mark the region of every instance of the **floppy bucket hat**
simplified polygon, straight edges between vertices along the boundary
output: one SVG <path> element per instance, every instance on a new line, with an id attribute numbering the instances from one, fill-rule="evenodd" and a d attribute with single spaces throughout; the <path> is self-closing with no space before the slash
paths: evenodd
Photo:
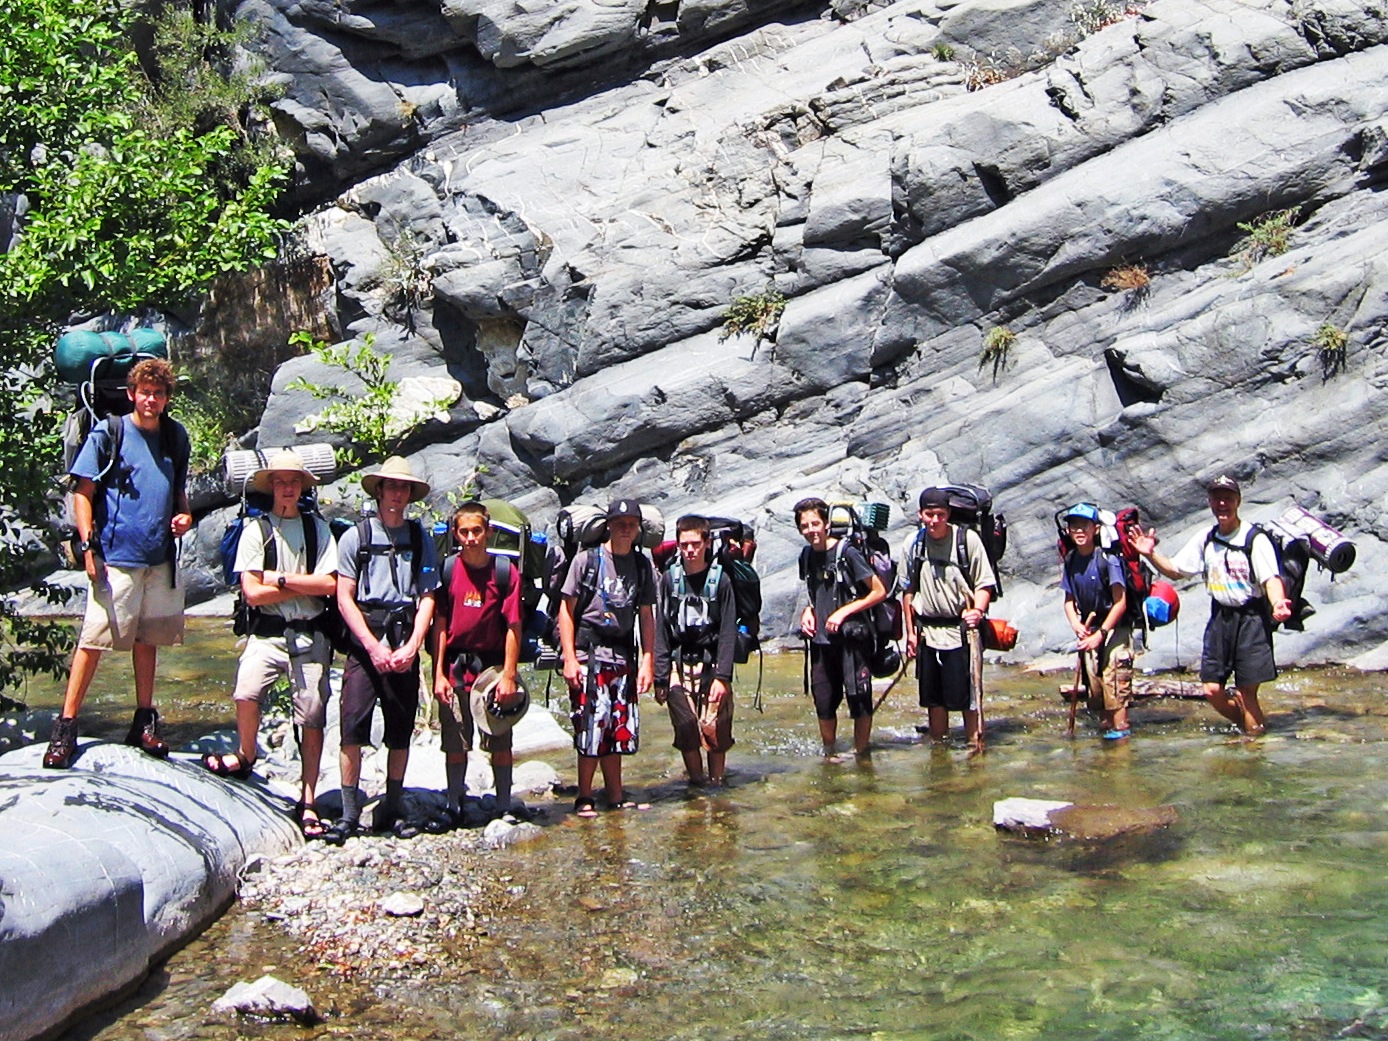
<path id="1" fill-rule="evenodd" d="M 507 734 L 515 724 L 528 710 L 530 703 L 528 692 L 521 680 L 517 678 L 517 692 L 520 698 L 514 707 L 501 710 L 494 699 L 501 676 L 501 670 L 493 665 L 480 673 L 473 684 L 470 696 L 471 713 L 478 728 L 488 735 Z"/>
<path id="2" fill-rule="evenodd" d="M 392 456 L 384 461 L 377 470 L 363 476 L 361 483 L 364 491 L 372 498 L 377 498 L 381 482 L 387 479 L 409 482 L 412 486 L 410 501 L 418 501 L 427 496 L 431 488 L 429 483 L 413 474 L 408 460 L 400 456 Z"/>
<path id="3" fill-rule="evenodd" d="M 257 470 L 251 478 L 251 486 L 257 491 L 271 495 L 273 490 L 271 482 L 274 474 L 289 472 L 294 473 L 300 477 L 302 492 L 320 482 L 318 478 L 312 471 L 308 470 L 300 456 L 290 449 L 282 449 L 269 458 L 263 467 Z"/>

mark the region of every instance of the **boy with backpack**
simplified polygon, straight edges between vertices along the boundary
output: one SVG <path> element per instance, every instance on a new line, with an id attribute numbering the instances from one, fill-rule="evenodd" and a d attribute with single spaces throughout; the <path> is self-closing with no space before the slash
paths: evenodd
<path id="1" fill-rule="evenodd" d="M 254 490 L 272 497 L 271 509 L 264 515 L 242 519 L 234 566 L 249 613 L 249 629 L 239 662 L 234 689 L 239 745 L 235 753 L 209 753 L 203 764 L 213 774 L 246 779 L 255 763 L 262 702 L 280 675 L 289 679 L 301 758 L 301 794 L 295 812 L 305 839 L 323 838 L 325 830 L 314 806 L 324 740 L 332 648 L 321 622 L 326 598 L 336 594 L 337 547 L 325 520 L 299 510 L 299 499 L 319 482 L 293 450 L 282 450 L 251 478 Z"/>
<path id="2" fill-rule="evenodd" d="M 1123 561 L 1098 546 L 1101 522 L 1098 508 L 1085 502 L 1072 506 L 1062 518 L 1071 548 L 1064 558 L 1061 578 L 1066 616 L 1077 639 L 1077 649 L 1091 696 L 1101 701 L 1105 740 L 1123 740 L 1130 736 L 1128 708 L 1131 701 L 1133 660 L 1132 629 L 1127 617 L 1126 581 Z"/>
<path id="3" fill-rule="evenodd" d="M 613 500 L 606 513 L 607 537 L 603 544 L 575 554 L 563 583 L 558 623 L 564 678 L 569 688 L 579 784 L 574 813 L 587 819 L 597 815 L 592 786 L 600 765 L 608 807 L 616 810 L 635 807 L 626 801 L 622 777 L 622 758 L 639 750 L 638 696 L 652 689 L 654 675 L 655 605 L 656 581 L 651 560 L 634 548 L 641 529 L 641 506 L 634 499 Z"/>
<path id="4" fill-rule="evenodd" d="M 488 508 L 478 501 L 461 505 L 452 518 L 452 532 L 460 552 L 445 562 L 435 613 L 433 639 L 433 693 L 440 705 L 441 743 L 445 758 L 448 809 L 455 823 L 462 824 L 468 756 L 479 721 L 474 720 L 471 707 L 473 685 L 488 668 L 501 669 L 495 697 L 500 710 L 518 709 L 524 696 L 517 677 L 522 637 L 522 585 L 519 568 L 487 551 L 491 520 Z M 513 760 L 511 732 L 507 729 L 498 733 L 481 732 L 480 746 L 491 758 L 498 815 L 510 814 Z"/>
<path id="5" fill-rule="evenodd" d="M 133 660 L 137 709 L 125 742 L 161 759 L 170 750 L 159 734 L 153 687 L 159 647 L 182 643 L 184 628 L 184 588 L 177 583 L 176 541 L 193 526 L 186 491 L 190 439 L 184 427 L 165 414 L 177 383 L 168 361 L 150 358 L 132 367 L 127 379 L 127 395 L 134 408 L 129 414 L 92 429 L 73 464 L 73 513 L 78 540 L 75 548 L 83 562 L 89 584 L 87 608 L 73 658 L 61 713 L 54 725 L 42 765 L 54 769 L 68 768 L 76 751 L 77 717 L 104 650 L 130 650 Z"/>
<path id="6" fill-rule="evenodd" d="M 352 641 L 344 665 L 340 703 L 342 815 L 323 837 L 338 844 L 358 831 L 363 800 L 359 785 L 362 746 L 370 743 L 373 711 L 379 702 L 384 718 L 384 744 L 387 750 L 386 790 L 373 818 L 373 830 L 406 839 L 419 835 L 422 825 L 403 816 L 403 786 L 420 689 L 419 654 L 431 629 L 438 578 L 435 545 L 418 520 L 406 520 L 405 507 L 429 494 L 429 483 L 413 475 L 407 460 L 396 455 L 362 478 L 362 490 L 377 501 L 377 512 L 344 533 L 338 543 L 337 602 Z"/>
<path id="7" fill-rule="evenodd" d="M 1204 634 L 1200 678 L 1211 707 L 1252 737 L 1264 732 L 1265 717 L 1258 700 L 1259 686 L 1277 677 L 1272 640 L 1273 625 L 1291 618 L 1293 607 L 1279 570 L 1276 550 L 1268 533 L 1240 519 L 1241 489 L 1237 479 L 1221 474 L 1207 485 L 1208 504 L 1217 523 L 1209 531 L 1195 534 L 1175 556 L 1168 558 L 1156 549 L 1157 540 L 1153 529 L 1133 540 L 1137 549 L 1159 572 L 1173 579 L 1202 575 L 1211 597 L 1211 616 Z M 1236 683 L 1232 699 L 1224 687 L 1232 674 Z"/>
<path id="8" fill-rule="evenodd" d="M 919 516 L 922 527 L 908 546 L 905 556 L 908 563 L 902 598 L 907 657 L 916 657 L 920 706 L 927 710 L 929 739 L 942 743 L 948 735 L 948 712 L 962 711 L 967 741 L 974 753 L 982 752 L 984 746 L 981 703 L 982 643 L 980 631 L 997 582 L 981 538 L 969 527 L 951 524 L 950 494 L 944 487 L 926 488 L 919 497 Z"/>
<path id="9" fill-rule="evenodd" d="M 826 759 L 835 756 L 838 706 L 846 699 L 853 724 L 853 747 L 857 757 L 868 755 L 873 712 L 870 660 L 876 640 L 873 624 L 865 613 L 888 596 L 883 581 L 859 551 L 829 533 L 830 506 L 822 499 L 811 497 L 796 503 L 794 510 L 796 525 L 807 544 L 801 554 L 800 573 L 806 583 L 810 601 L 801 614 L 800 629 L 808 644 L 809 683 Z"/>
<path id="10" fill-rule="evenodd" d="M 737 638 L 737 607 L 732 578 L 721 566 L 711 567 L 711 528 L 707 518 L 687 514 L 675 523 L 679 559 L 660 575 L 657 600 L 660 607 L 655 646 L 655 699 L 668 708 L 674 733 L 674 747 L 681 752 L 690 785 L 723 785 L 727 751 L 735 744 L 732 734 L 733 700 L 731 686 Z M 678 682 L 670 683 L 673 669 Z M 707 751 L 707 770 L 704 763 L 703 750 Z"/>

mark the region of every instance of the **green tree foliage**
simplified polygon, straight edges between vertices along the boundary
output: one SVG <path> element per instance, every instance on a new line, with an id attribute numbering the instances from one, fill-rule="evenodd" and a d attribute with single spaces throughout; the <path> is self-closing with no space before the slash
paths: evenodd
<path id="1" fill-rule="evenodd" d="M 211 27 L 195 30 L 187 4 L 163 4 L 152 24 L 127 25 L 128 9 L 102 0 L 6 0 L 0 7 L 0 215 L 17 202 L 28 211 L 13 242 L 0 223 L 0 342 L 6 362 L 4 403 L 0 409 L 0 564 L 0 588 L 11 589 L 27 574 L 31 563 L 15 532 L 46 520 L 58 464 L 57 409 L 42 406 L 49 376 L 46 361 L 55 334 L 76 316 L 125 315 L 180 306 L 217 274 L 250 268 L 273 257 L 285 224 L 269 214 L 288 167 L 250 140 L 242 124 L 257 100 L 248 82 L 218 72 L 218 56 L 236 37 Z M 20 662 L 20 672 L 52 664 L 17 657 L 18 645 L 35 634 L 19 632 L 12 609 L 0 605 L 0 684 L 13 678 L 6 662 Z M 146 43 L 144 65 L 131 40 L 137 27 Z M 221 88 L 206 89 L 220 76 Z"/>

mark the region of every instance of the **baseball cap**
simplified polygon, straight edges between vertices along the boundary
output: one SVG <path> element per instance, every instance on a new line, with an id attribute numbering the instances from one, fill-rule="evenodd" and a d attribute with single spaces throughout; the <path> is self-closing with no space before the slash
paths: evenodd
<path id="1" fill-rule="evenodd" d="M 1241 490 L 1239 482 L 1233 477 L 1227 474 L 1222 474 L 1208 482 L 1206 488 L 1207 492 L 1212 492 L 1224 490 L 1230 491 L 1241 495 Z"/>
<path id="2" fill-rule="evenodd" d="M 609 521 L 622 517 L 633 517 L 639 521 L 641 517 L 640 505 L 635 499 L 621 498 L 612 501 L 609 505 L 606 516 Z"/>
<path id="3" fill-rule="evenodd" d="M 929 508 L 948 508 L 950 504 L 949 493 L 942 487 L 928 487 L 920 493 L 919 504 L 919 509 L 923 510 Z"/>
<path id="4" fill-rule="evenodd" d="M 1079 503 L 1070 507 L 1063 519 L 1067 520 L 1074 518 L 1090 521 L 1096 524 L 1100 523 L 1100 515 L 1097 507 L 1089 503 Z"/>

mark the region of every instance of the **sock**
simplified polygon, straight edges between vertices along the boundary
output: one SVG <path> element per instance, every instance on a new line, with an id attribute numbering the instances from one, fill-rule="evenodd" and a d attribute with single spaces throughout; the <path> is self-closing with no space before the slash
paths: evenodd
<path id="1" fill-rule="evenodd" d="M 495 781 L 496 803 L 498 813 L 504 814 L 511 809 L 512 765 L 494 765 L 493 770 Z"/>
<path id="2" fill-rule="evenodd" d="M 343 785 L 341 789 L 342 805 L 342 819 L 353 824 L 359 824 L 362 808 L 362 798 L 360 786 Z"/>
<path id="3" fill-rule="evenodd" d="M 467 762 L 446 762 L 445 766 L 447 782 L 447 804 L 450 811 L 456 813 L 461 811 L 466 793 L 466 778 Z"/>
<path id="4" fill-rule="evenodd" d="M 385 792 L 379 812 L 385 817 L 395 817 L 400 815 L 403 790 L 403 780 L 391 780 L 387 779 Z"/>

